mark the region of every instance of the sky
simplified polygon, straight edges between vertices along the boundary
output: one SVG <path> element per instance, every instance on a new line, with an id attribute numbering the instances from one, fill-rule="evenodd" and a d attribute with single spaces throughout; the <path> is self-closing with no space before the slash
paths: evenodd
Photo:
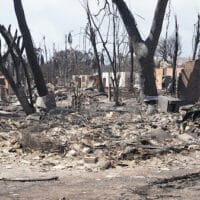
<path id="1" fill-rule="evenodd" d="M 27 21 L 35 45 L 38 46 L 43 44 L 43 37 L 45 36 L 47 48 L 52 52 L 54 42 L 56 46 L 56 49 L 60 50 L 64 49 L 65 43 L 65 35 L 72 31 L 74 48 L 82 48 L 82 40 L 79 33 L 84 31 L 83 29 L 86 25 L 86 16 L 84 10 L 81 5 L 79 0 L 22 0 Z M 178 18 L 179 28 L 182 44 L 182 56 L 187 57 L 191 57 L 192 53 L 192 41 L 194 29 L 194 25 L 197 20 L 197 15 L 200 10 L 200 4 L 199 0 L 171 0 L 171 18 L 169 35 L 173 34 L 174 20 L 173 21 L 175 13 Z M 157 0 L 125 0 L 135 17 L 141 34 L 144 38 L 148 35 L 151 25 Z M 0 24 L 7 26 L 12 23 L 12 29 L 13 31 L 18 28 L 13 6 L 13 0 L 0 0 Z M 96 10 L 95 4 L 96 0 L 90 0 L 91 4 L 91 10 Z M 164 35 L 165 29 L 166 19 L 165 21 L 162 35 Z"/>

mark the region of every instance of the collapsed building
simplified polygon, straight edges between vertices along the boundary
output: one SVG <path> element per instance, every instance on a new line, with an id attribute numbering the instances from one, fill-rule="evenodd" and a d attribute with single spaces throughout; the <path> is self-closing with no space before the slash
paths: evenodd
<path id="1" fill-rule="evenodd" d="M 189 61 L 185 62 L 177 67 L 176 72 L 177 97 L 185 104 L 192 104 L 199 101 L 200 97 L 200 59 L 195 61 Z M 156 83 L 159 94 L 163 94 L 163 91 L 169 91 L 169 85 L 171 84 L 172 80 L 173 68 L 169 65 L 161 63 L 160 67 L 155 68 L 155 75 Z M 78 87 L 82 89 L 90 88 L 97 89 L 99 84 L 99 78 L 97 73 L 93 73 L 88 74 L 88 72 L 81 75 L 77 74 L 72 76 L 72 81 L 76 82 Z M 117 75 L 119 79 L 119 88 L 125 88 L 130 86 L 130 73 L 127 69 L 123 71 L 117 72 Z M 1 100 L 5 98 L 8 94 L 13 94 L 12 90 L 9 86 L 7 80 L 1 74 L 0 79 L 0 96 Z M 106 69 L 108 70 L 103 70 L 102 74 L 102 78 L 103 82 L 105 88 L 112 87 L 112 82 L 111 77 L 113 77 L 113 72 L 112 74 L 111 69 Z M 138 87 L 139 83 L 139 74 L 136 70 L 134 73 L 134 87 Z"/>
<path id="2" fill-rule="evenodd" d="M 89 88 L 93 87 L 94 89 L 98 88 L 99 80 L 99 76 L 96 74 L 92 75 L 74 75 L 72 76 L 72 80 L 78 83 L 78 87 L 81 88 Z M 128 87 L 130 79 L 130 72 L 118 72 L 117 75 L 119 82 L 119 87 L 122 88 Z M 102 73 L 102 77 L 103 83 L 105 88 L 112 87 L 112 83 L 113 73 L 111 72 L 104 72 Z"/>
<path id="3" fill-rule="evenodd" d="M 185 62 L 177 67 L 176 73 L 177 97 L 185 104 L 190 104 L 199 101 L 200 95 L 200 59 L 195 61 L 189 61 Z M 160 67 L 155 69 L 155 76 L 157 88 L 160 94 L 164 91 L 170 92 L 170 84 L 172 83 L 173 69 L 170 65 L 166 65 Z M 72 75 L 72 80 L 78 83 L 78 87 L 83 89 L 86 88 L 98 88 L 99 78 L 97 74 L 91 75 Z M 124 88 L 128 87 L 130 82 L 130 72 L 126 71 L 117 72 L 117 76 L 119 77 L 119 87 Z M 105 88 L 112 87 L 112 83 L 111 78 L 113 75 L 113 73 L 105 70 L 102 74 L 103 83 Z M 133 77 L 135 77 L 135 81 L 134 85 L 136 86 L 140 83 L 138 79 L 139 75 L 136 71 Z"/>

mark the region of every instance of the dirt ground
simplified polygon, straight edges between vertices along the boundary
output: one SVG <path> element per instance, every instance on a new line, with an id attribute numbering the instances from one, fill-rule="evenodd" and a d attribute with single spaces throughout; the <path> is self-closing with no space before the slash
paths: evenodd
<path id="1" fill-rule="evenodd" d="M 4 177 L 20 177 L 29 178 L 58 176 L 59 180 L 55 181 L 35 182 L 25 182 L 3 181 L 0 182 L 0 195 L 2 200 L 23 200 L 28 200 L 26 199 L 35 200 L 37 199 L 42 200 L 51 200 L 68 199 L 75 200 L 80 199 L 84 200 L 97 199 L 116 200 L 133 199 L 137 200 L 156 199 L 174 199 L 187 200 L 189 199 L 198 200 L 200 193 L 200 184 L 199 180 L 200 176 L 198 169 L 162 169 L 146 166 L 141 166 L 134 168 L 127 168 L 123 169 L 119 168 L 98 172 L 90 172 L 75 170 L 70 171 L 62 170 L 43 172 L 36 168 L 26 169 L 27 168 L 7 169 L 2 169 Z M 178 177 L 177 179 L 173 179 L 173 177 Z"/>
<path id="2" fill-rule="evenodd" d="M 153 199 L 192 200 L 198 200 L 200 193 L 200 153 L 199 136 L 200 130 L 199 121 L 188 123 L 183 133 L 181 132 L 176 120 L 181 119 L 181 113 L 156 113 L 149 116 L 145 114 L 143 109 L 134 98 L 125 98 L 123 106 L 116 108 L 104 97 L 86 99 L 81 110 L 72 110 L 66 107 L 67 102 L 63 100 L 57 103 L 58 108 L 50 113 L 39 113 L 26 117 L 19 109 L 14 111 L 13 107 L 2 107 L 0 130 L 0 200 L 90 200 L 95 199 L 104 200 L 149 200 Z"/>

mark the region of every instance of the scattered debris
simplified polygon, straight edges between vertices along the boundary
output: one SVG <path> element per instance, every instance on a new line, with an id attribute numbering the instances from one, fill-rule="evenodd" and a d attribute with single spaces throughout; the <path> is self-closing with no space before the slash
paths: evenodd
<path id="1" fill-rule="evenodd" d="M 144 112 L 144 108 L 139 104 L 135 98 L 127 99 L 123 99 L 124 105 L 120 107 L 113 107 L 113 103 L 108 101 L 106 96 L 97 96 L 94 98 L 90 98 L 85 94 L 81 103 L 81 110 L 67 107 L 60 107 L 53 109 L 48 112 L 37 112 L 26 117 L 19 114 L 20 111 L 13 112 L 16 116 L 8 119 L 7 116 L 2 116 L 0 128 L 0 143 L 2 160 L 9 163 L 9 159 L 3 159 L 4 156 L 17 158 L 23 156 L 19 162 L 26 164 L 41 163 L 41 166 L 50 168 L 53 170 L 59 170 L 77 168 L 77 169 L 104 170 L 118 166 L 125 167 L 129 166 L 132 161 L 136 163 L 151 160 L 165 156 L 177 155 L 183 153 L 188 153 L 200 149 L 199 140 L 199 110 L 188 106 L 187 108 L 181 107 L 181 113 L 186 112 L 181 120 L 181 114 L 177 113 L 166 113 L 159 112 L 149 115 Z M 184 130 L 185 134 L 179 134 L 181 126 L 177 126 L 177 121 L 180 124 L 187 122 Z M 62 96 L 62 90 L 59 88 L 60 96 Z M 62 102 L 69 101 L 62 99 Z M 67 91 L 63 90 L 64 94 Z M 71 96 L 68 93 L 67 97 Z"/>
<path id="2" fill-rule="evenodd" d="M 55 176 L 56 177 L 44 178 L 28 178 L 30 179 L 26 178 L 27 179 L 21 178 L 12 178 L 14 179 L 10 178 L 0 178 L 0 181 L 4 181 L 7 182 L 5 181 L 18 182 L 36 182 L 51 181 L 55 181 L 59 180 L 59 177 Z"/>

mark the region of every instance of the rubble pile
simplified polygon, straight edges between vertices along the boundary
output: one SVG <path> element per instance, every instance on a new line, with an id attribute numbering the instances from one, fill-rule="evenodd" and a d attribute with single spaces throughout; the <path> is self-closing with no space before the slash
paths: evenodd
<path id="1" fill-rule="evenodd" d="M 25 117 L 21 116 L 10 118 L 5 116 L 1 117 L 0 136 L 0 159 L 6 163 L 14 159 L 24 163 L 32 163 L 30 164 L 39 163 L 43 166 L 63 168 L 85 168 L 93 170 L 106 169 L 118 166 L 129 166 L 131 162 L 135 163 L 156 158 L 160 158 L 166 155 L 170 155 L 183 154 L 199 150 L 199 139 L 200 127 L 197 118 L 193 121 L 190 120 L 190 128 L 185 127 L 184 132 L 181 133 L 178 121 L 182 123 L 182 119 L 180 113 L 157 113 L 150 116 L 143 113 L 140 106 L 134 99 L 128 100 L 124 106 L 116 108 L 105 102 L 105 98 L 99 97 L 101 103 L 97 98 L 93 100 L 95 106 L 79 111 L 61 108 L 54 109 L 47 113 L 38 113 Z"/>

